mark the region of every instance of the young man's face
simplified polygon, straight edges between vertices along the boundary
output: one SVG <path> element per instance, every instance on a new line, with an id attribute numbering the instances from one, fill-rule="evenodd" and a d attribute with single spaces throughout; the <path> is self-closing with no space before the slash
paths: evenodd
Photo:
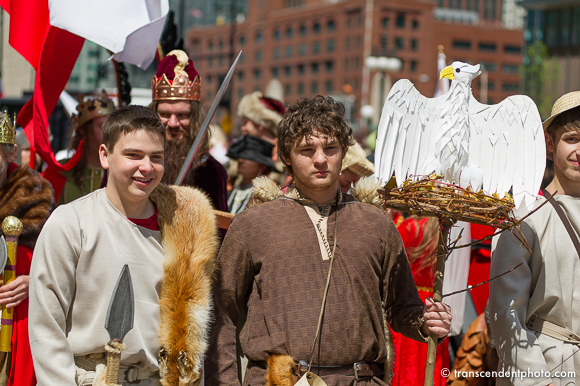
<path id="1" fill-rule="evenodd" d="M 567 131 L 563 128 L 560 128 L 555 131 L 553 138 L 550 134 L 546 134 L 546 142 L 547 150 L 553 154 L 554 167 L 555 171 L 560 177 L 572 183 L 580 184 L 580 130 Z"/>
<path id="2" fill-rule="evenodd" d="M 318 132 L 314 132 L 311 136 L 302 139 L 293 147 L 290 156 L 290 163 L 296 183 L 299 189 L 315 192 L 324 192 L 330 189 L 336 189 L 336 184 L 341 169 L 344 152 L 336 138 L 326 138 Z"/>
<path id="3" fill-rule="evenodd" d="M 112 152 L 108 150 L 104 144 L 100 146 L 99 153 L 102 167 L 108 170 L 109 177 L 107 187 L 115 191 L 123 204 L 137 203 L 148 198 L 151 193 L 161 180 L 164 170 L 164 143 L 162 135 L 142 130 L 137 130 L 121 136 L 114 146 Z"/>
<path id="4" fill-rule="evenodd" d="M 168 141 L 180 141 L 189 131 L 191 108 L 191 104 L 186 101 L 174 101 L 172 102 L 160 102 L 157 106 L 157 112 L 162 122 L 166 129 L 166 137 Z"/>

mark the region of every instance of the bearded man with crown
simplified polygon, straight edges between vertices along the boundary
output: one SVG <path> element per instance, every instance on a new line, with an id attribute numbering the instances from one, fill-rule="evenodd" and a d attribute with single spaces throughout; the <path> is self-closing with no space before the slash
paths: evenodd
<path id="1" fill-rule="evenodd" d="M 40 232 L 54 207 L 54 192 L 50 183 L 27 165 L 18 166 L 14 161 L 19 150 L 15 142 L 15 130 L 6 115 L 0 113 L 0 223 L 8 216 L 14 216 L 22 222 L 22 231 L 18 239 L 18 245 L 16 249 L 16 267 L 7 267 L 15 270 L 15 279 L 8 284 L 0 286 L 0 304 L 8 309 L 13 309 L 11 352 L 7 353 L 0 353 L 0 360 L 2 364 L 0 375 L 0 385 L 36 385 L 36 381 L 30 349 L 28 335 L 28 288 L 30 268 L 33 251 Z M 0 227 L 0 235 L 4 234 Z"/>
<path id="2" fill-rule="evenodd" d="M 170 184 L 174 183 L 206 116 L 206 111 L 201 101 L 201 78 L 194 66 L 193 62 L 183 50 L 173 50 L 160 62 L 156 74 L 152 79 L 152 102 L 148 107 L 157 113 L 166 129 L 167 149 L 165 171 L 162 182 Z M 207 194 L 215 209 L 227 212 L 227 171 L 218 161 L 209 154 L 209 139 L 210 133 L 208 129 L 204 134 L 190 168 L 184 178 L 183 185 L 198 188 Z"/>

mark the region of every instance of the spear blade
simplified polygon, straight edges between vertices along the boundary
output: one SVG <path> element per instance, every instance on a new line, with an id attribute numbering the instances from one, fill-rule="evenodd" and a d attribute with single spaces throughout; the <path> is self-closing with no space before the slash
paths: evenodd
<path id="1" fill-rule="evenodd" d="M 119 276 L 113 292 L 107 312 L 105 327 L 109 334 L 111 341 L 115 340 L 122 341 L 127 333 L 133 328 L 134 314 L 134 297 L 131 277 L 128 265 L 125 264 Z"/>
<path id="2" fill-rule="evenodd" d="M 204 134 L 207 130 L 210 122 L 231 80 L 233 73 L 243 51 L 240 51 L 238 55 L 229 70 L 221 85 L 207 114 L 203 122 L 192 146 L 176 179 L 174 185 L 180 186 L 182 184 L 186 174 L 190 167 L 194 157 L 198 149 Z"/>

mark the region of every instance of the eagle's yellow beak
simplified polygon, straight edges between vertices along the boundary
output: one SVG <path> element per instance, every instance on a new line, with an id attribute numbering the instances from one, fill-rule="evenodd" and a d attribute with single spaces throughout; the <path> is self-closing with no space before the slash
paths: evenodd
<path id="1" fill-rule="evenodd" d="M 440 75 L 440 79 L 445 78 L 451 79 L 451 80 L 455 79 L 454 76 L 454 72 L 452 66 L 447 66 L 441 71 Z"/>

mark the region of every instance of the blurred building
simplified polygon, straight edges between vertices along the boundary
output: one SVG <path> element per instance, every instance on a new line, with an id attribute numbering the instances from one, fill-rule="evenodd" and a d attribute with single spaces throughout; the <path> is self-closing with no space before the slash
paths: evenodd
<path id="1" fill-rule="evenodd" d="M 549 55 L 556 59 L 561 71 L 554 85 L 551 85 L 558 97 L 568 92 L 580 90 L 580 0 L 526 0 L 522 4 L 527 10 L 527 17 L 525 29 L 525 40 L 528 45 L 537 40 L 544 42 L 547 46 Z"/>
<path id="2" fill-rule="evenodd" d="M 482 85 L 481 76 L 473 83 L 474 95 L 479 98 L 481 89 L 486 90 L 487 103 L 496 103 L 508 96 L 518 92 L 520 81 L 518 73 L 522 58 L 523 34 L 521 30 L 505 28 L 502 22 L 502 0 L 248 0 L 242 17 L 237 17 L 235 23 L 226 22 L 192 28 L 187 33 L 185 46 L 202 77 L 202 101 L 210 103 L 233 59 L 240 49 L 244 52 L 231 85 L 231 111 L 235 113 L 235 107 L 242 96 L 254 90 L 264 90 L 270 79 L 277 78 L 283 83 L 285 103 L 289 103 L 302 96 L 313 96 L 317 94 L 346 96 L 353 100 L 353 123 L 359 120 L 358 113 L 361 106 L 372 102 L 373 89 L 377 87 L 376 71 L 364 69 L 365 58 L 369 56 L 398 57 L 402 62 L 402 70 L 396 73 L 387 73 L 386 90 L 398 79 L 407 78 L 414 82 L 418 90 L 426 96 L 433 96 L 437 75 L 436 57 L 438 44 L 443 44 L 449 64 L 455 60 L 482 64 L 487 71 L 487 79 Z M 230 14 L 240 14 L 235 8 Z"/>

